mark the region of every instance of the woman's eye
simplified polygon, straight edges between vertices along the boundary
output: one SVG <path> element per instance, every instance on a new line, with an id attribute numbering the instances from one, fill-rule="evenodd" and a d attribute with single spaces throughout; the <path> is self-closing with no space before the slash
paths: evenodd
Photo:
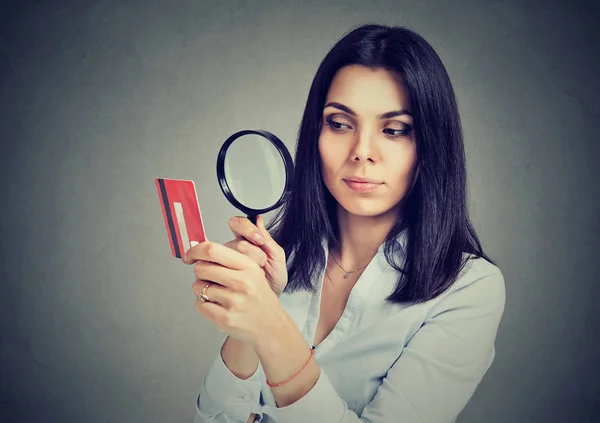
<path id="1" fill-rule="evenodd" d="M 388 128 L 384 129 L 384 133 L 394 138 L 399 137 L 405 136 L 409 135 L 413 128 L 409 127 L 405 129 L 396 129 Z"/>
<path id="2" fill-rule="evenodd" d="M 326 119 L 326 125 L 330 126 L 334 131 L 340 131 L 344 129 L 351 129 L 350 125 L 335 121 L 332 119 Z"/>

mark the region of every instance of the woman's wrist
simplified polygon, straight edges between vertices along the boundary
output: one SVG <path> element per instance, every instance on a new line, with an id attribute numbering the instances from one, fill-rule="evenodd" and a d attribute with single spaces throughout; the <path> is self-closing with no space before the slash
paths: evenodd
<path id="1" fill-rule="evenodd" d="M 291 317 L 281 308 L 279 312 L 272 315 L 268 318 L 269 325 L 262 328 L 260 332 L 256 333 L 251 343 L 260 360 L 261 353 L 264 355 L 275 354 L 283 348 L 293 339 L 303 339 L 298 327 Z"/>
<path id="2" fill-rule="evenodd" d="M 287 334 L 282 333 L 280 337 L 273 339 L 266 339 L 257 344 L 256 351 L 276 403 L 277 407 L 285 407 L 297 401 L 313 388 L 320 374 L 320 369 L 314 357 L 314 351 L 308 345 L 296 326 L 296 330 L 288 330 Z"/>
<path id="3" fill-rule="evenodd" d="M 277 325 L 272 328 L 269 332 L 266 332 L 256 339 L 253 346 L 258 357 L 261 362 L 265 361 L 268 367 L 279 367 L 278 364 L 286 362 L 286 358 L 297 357 L 301 367 L 310 351 L 310 347 L 303 338 L 301 333 L 296 324 L 285 312 L 282 317 L 277 320 Z M 297 367 L 290 363 L 286 367 Z M 275 380 L 281 379 L 279 378 L 272 378 Z"/>
<path id="4" fill-rule="evenodd" d="M 286 379 L 279 382 L 275 382 L 269 381 L 267 378 L 266 382 L 268 386 L 272 388 L 282 386 L 286 384 L 292 380 L 302 372 L 308 365 L 314 354 L 314 347 L 312 347 L 309 351 L 308 359 L 307 360 L 304 365 L 300 368 L 296 372 L 292 374 L 287 378 Z"/>

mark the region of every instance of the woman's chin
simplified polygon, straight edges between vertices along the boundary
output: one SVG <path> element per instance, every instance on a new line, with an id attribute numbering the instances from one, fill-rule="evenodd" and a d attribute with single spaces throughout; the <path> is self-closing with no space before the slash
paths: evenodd
<path id="1" fill-rule="evenodd" d="M 339 204 L 348 214 L 359 217 L 376 217 L 386 215 L 390 213 L 394 207 L 393 205 L 388 206 L 379 202 L 367 201 L 345 201 Z"/>

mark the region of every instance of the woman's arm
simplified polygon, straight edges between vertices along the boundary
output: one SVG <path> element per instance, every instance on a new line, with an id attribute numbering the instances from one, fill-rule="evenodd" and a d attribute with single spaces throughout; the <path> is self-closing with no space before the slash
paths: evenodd
<path id="1" fill-rule="evenodd" d="M 253 422 L 255 417 L 253 411 L 258 411 L 260 407 L 261 371 L 256 355 L 251 346 L 252 351 L 248 351 L 248 345 L 232 338 L 227 337 L 222 341 L 220 350 L 201 386 L 196 405 L 196 413 L 194 423 L 202 423 L 211 422 L 236 423 Z"/>
<path id="2" fill-rule="evenodd" d="M 241 379 L 246 379 L 256 372 L 258 365 L 258 357 L 253 347 L 248 344 L 235 339 L 228 337 L 222 349 L 221 353 L 224 363 L 232 373 Z M 251 413 L 246 423 L 253 423 L 256 417 L 256 413 Z"/>
<path id="3" fill-rule="evenodd" d="M 254 348 L 248 344 L 235 339 L 228 337 L 222 349 L 221 353 L 224 363 L 232 373 L 241 379 L 246 379 L 253 375 L 257 369 L 259 361 Z M 251 413 L 246 423 L 253 423 L 256 417 L 256 413 Z"/>
<path id="4" fill-rule="evenodd" d="M 253 347 L 246 343 L 230 337 L 228 337 L 221 351 L 221 354 L 223 361 L 229 370 L 236 376 L 241 379 L 247 379 L 256 372 L 259 362 L 258 357 Z"/>
<path id="5" fill-rule="evenodd" d="M 248 343 L 231 337 L 227 337 L 202 386 L 197 401 L 196 421 L 228 422 L 233 421 L 242 423 L 254 421 L 257 415 L 249 410 L 258 410 L 260 399 L 260 379 L 261 371 L 257 355 L 253 347 Z M 225 246 L 244 255 L 262 268 L 270 289 L 279 297 L 287 282 L 287 270 L 284 250 L 276 244 L 265 227 L 262 216 L 258 216 L 257 225 L 253 225 L 245 218 L 235 217 L 229 220 L 230 228 L 237 239 L 228 242 Z M 188 251 L 182 261 L 189 264 L 194 263 L 194 251 L 202 250 L 203 246 L 199 244 Z M 237 260 L 229 261 L 229 265 L 243 264 L 237 256 Z M 255 237 L 262 234 L 259 239 Z"/>
<path id="6" fill-rule="evenodd" d="M 259 340 L 255 346 L 255 350 L 262 366 L 267 382 L 274 384 L 283 384 L 270 388 L 277 407 L 284 407 L 297 401 L 313 388 L 319 377 L 320 369 L 300 331 L 297 325 L 287 314 L 283 313 L 277 325 L 277 329 L 268 333 L 268 335 Z"/>

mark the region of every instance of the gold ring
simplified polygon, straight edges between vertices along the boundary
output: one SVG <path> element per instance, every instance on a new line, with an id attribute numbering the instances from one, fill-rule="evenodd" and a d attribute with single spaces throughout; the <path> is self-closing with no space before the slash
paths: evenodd
<path id="1" fill-rule="evenodd" d="M 211 302 L 206 294 L 207 289 L 211 286 L 212 283 L 207 283 L 203 289 L 202 292 L 198 298 L 202 300 L 202 302 Z"/>

